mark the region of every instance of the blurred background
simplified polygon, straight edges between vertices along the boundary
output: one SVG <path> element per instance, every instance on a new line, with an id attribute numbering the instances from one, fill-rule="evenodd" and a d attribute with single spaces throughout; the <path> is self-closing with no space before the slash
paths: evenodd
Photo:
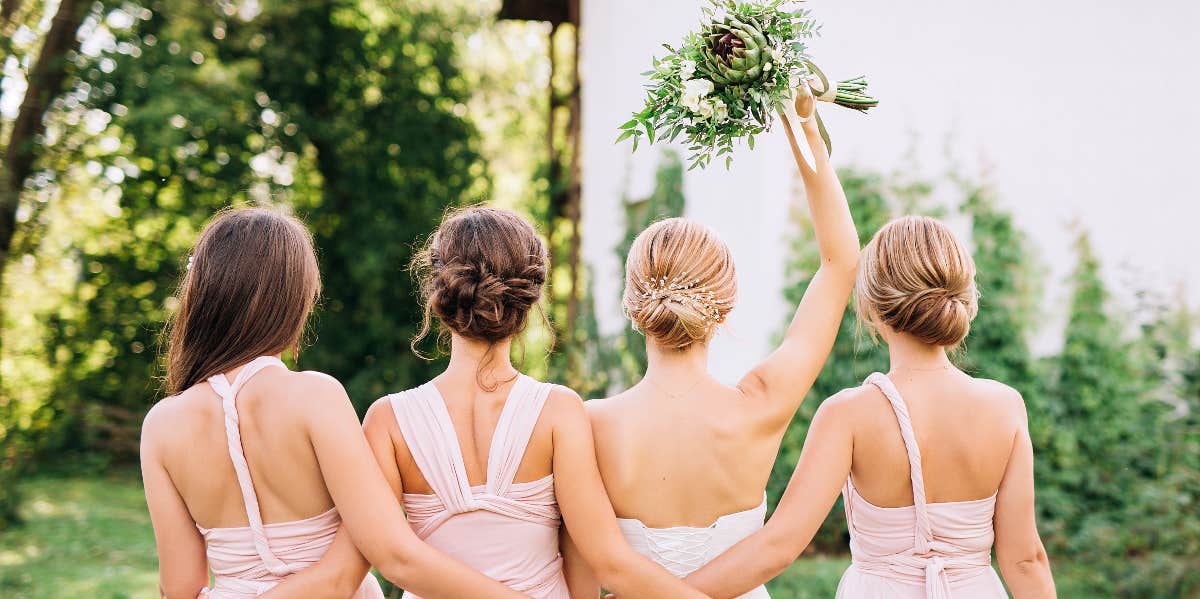
<path id="1" fill-rule="evenodd" d="M 407 346 L 419 320 L 407 260 L 447 207 L 483 201 L 519 210 L 536 223 L 553 249 L 554 269 L 547 300 L 557 344 L 543 327 L 531 327 L 521 356 L 527 370 L 596 397 L 633 383 L 644 365 L 643 341 L 620 316 L 621 266 L 632 236 L 655 218 L 684 214 L 710 223 L 730 242 L 739 266 L 741 301 L 713 348 L 713 371 L 731 382 L 772 347 L 818 261 L 798 179 L 780 132 L 738 152 L 732 168 L 685 172 L 677 147 L 613 145 L 618 125 L 641 106 L 640 75 L 661 43 L 673 43 L 698 23 L 699 0 L 146 0 L 0 0 L 0 566 L 0 597 L 155 597 L 157 560 L 136 467 L 139 422 L 162 393 L 159 330 L 177 303 L 171 295 L 198 232 L 214 211 L 229 205 L 280 204 L 306 220 L 316 236 L 326 288 L 298 365 L 338 376 L 360 410 L 378 396 L 424 382 L 440 365 L 415 358 Z M 1200 120 L 1190 106 L 1200 92 L 1198 5 L 1168 0 L 1134 5 L 1107 0 L 983 2 L 815 0 L 807 4 L 825 29 L 809 48 L 825 71 L 838 78 L 866 73 L 881 104 L 867 116 L 824 108 L 842 178 L 863 240 L 894 215 L 919 212 L 943 217 L 973 246 L 982 309 L 958 362 L 970 372 L 1012 384 L 1027 398 L 1037 458 L 1039 521 L 1063 597 L 1200 597 L 1200 347 L 1196 340 L 1200 201 L 1193 180 Z M 798 456 L 808 421 L 820 400 L 886 366 L 886 350 L 871 344 L 847 312 L 833 355 L 785 439 L 768 493 L 776 501 Z M 777 598 L 831 597 L 848 558 L 840 504 L 800 561 L 771 585 Z"/>

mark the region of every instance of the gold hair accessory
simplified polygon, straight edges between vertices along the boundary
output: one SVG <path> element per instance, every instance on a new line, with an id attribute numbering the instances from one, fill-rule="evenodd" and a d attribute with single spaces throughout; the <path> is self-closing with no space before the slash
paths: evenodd
<path id="1" fill-rule="evenodd" d="M 709 327 L 721 324 L 728 309 L 729 300 L 715 298 L 715 294 L 697 280 L 687 280 L 687 272 L 681 277 L 677 277 L 669 281 L 664 277 L 642 279 L 643 292 L 640 297 L 644 300 L 663 300 L 672 301 L 682 304 L 690 304 L 697 308 L 702 314 L 704 324 Z"/>

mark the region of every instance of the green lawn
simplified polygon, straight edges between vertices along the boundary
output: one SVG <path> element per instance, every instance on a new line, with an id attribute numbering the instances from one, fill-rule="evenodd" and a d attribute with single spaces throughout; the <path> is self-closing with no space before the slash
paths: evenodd
<path id="1" fill-rule="evenodd" d="M 152 533 L 139 480 L 135 471 L 121 470 L 102 477 L 38 477 L 22 483 L 25 496 L 24 525 L 0 534 L 0 597 L 7 599 L 40 599 L 50 597 L 58 599 L 154 599 L 156 595 L 156 563 Z M 833 596 L 840 576 L 849 561 L 845 558 L 805 557 L 769 585 L 774 597 L 781 599 L 829 598 Z M 1082 597 L 1087 595 L 1072 593 L 1060 581 L 1060 597 Z"/>

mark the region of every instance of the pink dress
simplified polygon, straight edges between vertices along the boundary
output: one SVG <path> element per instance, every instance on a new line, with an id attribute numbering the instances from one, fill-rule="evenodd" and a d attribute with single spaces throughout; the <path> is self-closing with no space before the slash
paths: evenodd
<path id="1" fill-rule="evenodd" d="M 886 375 L 875 372 L 865 380 L 881 390 L 893 408 L 908 455 L 914 500 L 913 507 L 883 508 L 870 503 L 857 492 L 851 476 L 842 491 L 851 541 L 852 564 L 843 575 L 837 591 L 837 599 L 1007 599 L 1007 595 L 991 563 L 991 551 L 994 539 L 993 521 L 996 495 L 978 500 L 926 504 L 920 452 L 906 406 L 898 391 Z"/>
<path id="2" fill-rule="evenodd" d="M 457 436 L 444 401 L 433 382 L 388 397 L 409 450 L 434 494 L 404 493 L 402 500 L 412 527 L 420 538 L 456 559 L 511 588 L 537 599 L 569 599 L 559 548 L 560 515 L 554 491 L 553 475 L 525 483 L 513 482 L 536 423 L 552 386 L 521 375 L 514 385 L 503 408 L 489 450 L 486 484 L 470 487 Z"/>
<path id="3" fill-rule="evenodd" d="M 264 524 L 241 441 L 236 400 L 237 393 L 256 374 L 268 366 L 287 368 L 278 358 L 265 356 L 257 358 L 242 368 L 232 385 L 222 373 L 209 379 L 209 383 L 222 400 L 229 452 L 243 495 L 249 526 L 207 529 L 196 525 L 206 540 L 208 561 L 215 576 L 214 586 L 209 593 L 210 599 L 249 599 L 263 594 L 289 576 L 317 562 L 332 542 L 342 520 L 335 508 L 303 520 Z M 352 599 L 383 599 L 383 593 L 375 578 L 368 574 Z"/>

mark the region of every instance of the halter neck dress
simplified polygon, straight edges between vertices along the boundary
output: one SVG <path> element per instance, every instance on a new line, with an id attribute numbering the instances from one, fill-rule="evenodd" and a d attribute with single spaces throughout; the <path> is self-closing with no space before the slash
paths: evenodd
<path id="1" fill-rule="evenodd" d="M 431 494 L 404 493 L 401 498 L 412 528 L 420 538 L 454 558 L 513 589 L 537 599 L 569 599 L 559 551 L 559 532 L 561 518 L 554 490 L 553 475 L 523 483 L 513 482 L 540 414 L 553 386 L 521 374 L 506 399 L 489 450 L 486 484 L 470 486 L 463 457 L 445 401 L 433 382 L 388 397 L 402 434 L 418 468 L 435 493 Z"/>
<path id="2" fill-rule="evenodd" d="M 249 599 L 263 594 L 291 575 L 317 562 L 332 542 L 342 520 L 335 508 L 302 520 L 264 524 L 242 444 L 236 400 L 238 393 L 253 376 L 267 367 L 287 368 L 277 357 L 264 356 L 255 359 L 241 369 L 231 384 L 222 373 L 207 380 L 221 399 L 229 453 L 241 489 L 249 526 L 207 529 L 197 525 L 206 542 L 208 560 L 215 577 L 214 587 L 209 592 L 210 599 Z M 352 599 L 383 599 L 381 587 L 374 577 L 368 573 Z"/>
<path id="3" fill-rule="evenodd" d="M 765 492 L 763 502 L 755 508 L 721 516 L 708 527 L 696 527 L 682 526 L 663 528 L 653 528 L 645 525 L 640 519 L 618 518 L 618 524 L 623 534 L 634 550 L 654 561 L 678 577 L 683 578 L 700 568 L 737 543 L 763 527 L 767 508 Z M 761 586 L 741 596 L 737 599 L 770 599 L 766 588 Z"/>
<path id="4" fill-rule="evenodd" d="M 875 386 L 886 396 L 894 412 L 908 456 L 914 501 L 913 506 L 885 508 L 872 504 L 860 495 L 849 476 L 842 491 L 849 530 L 852 563 L 841 578 L 836 597 L 843 599 L 1004 599 L 1008 597 L 991 563 L 991 551 L 994 540 L 993 519 L 997 494 L 979 500 L 927 503 L 921 463 L 921 455 L 905 402 L 890 379 L 882 373 L 873 373 L 864 382 Z"/>

